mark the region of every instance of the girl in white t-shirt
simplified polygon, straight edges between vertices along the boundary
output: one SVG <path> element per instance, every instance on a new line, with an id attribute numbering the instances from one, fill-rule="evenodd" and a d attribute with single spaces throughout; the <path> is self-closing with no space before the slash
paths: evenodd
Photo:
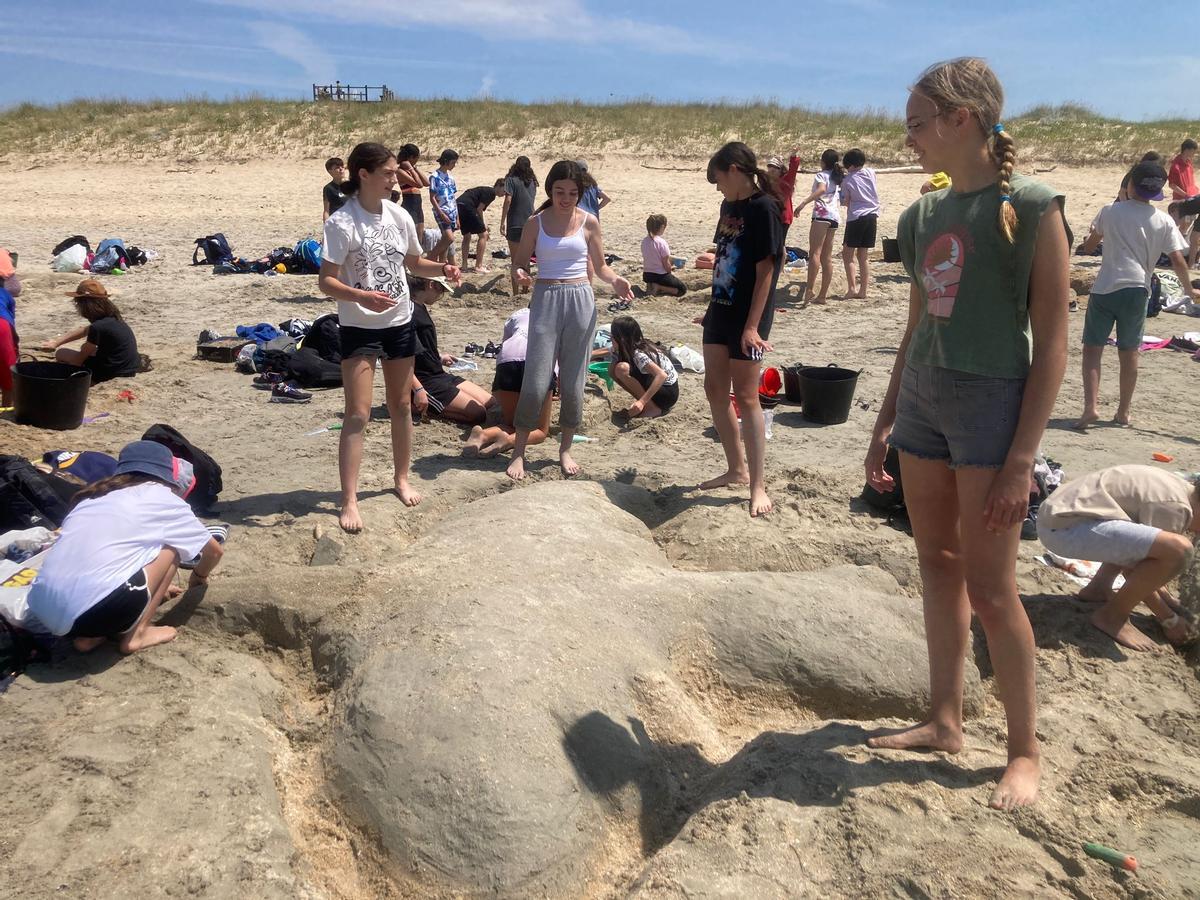
<path id="1" fill-rule="evenodd" d="M 679 397 L 678 376 L 668 355 L 644 337 L 637 321 L 632 316 L 618 316 L 611 324 L 612 348 L 612 362 L 609 370 L 614 380 L 636 399 L 626 410 L 630 418 L 637 417 L 653 418 L 663 415 L 672 409 Z"/>
<path id="2" fill-rule="evenodd" d="M 808 269 L 805 303 L 825 304 L 833 271 L 831 263 L 834 234 L 840 223 L 840 186 L 845 174 L 838 152 L 828 148 L 821 156 L 821 171 L 815 176 L 811 193 L 794 209 L 794 215 L 799 216 L 803 208 L 809 204 L 814 204 L 810 229 Z M 818 274 L 821 280 L 819 293 L 814 295 L 814 287 Z"/>
<path id="3" fill-rule="evenodd" d="M 64 522 L 61 535 L 49 552 L 28 597 L 29 610 L 52 634 L 70 636 L 78 650 L 86 653 L 111 638 L 126 655 L 176 638 L 176 628 L 149 624 L 164 599 L 182 592 L 172 582 L 181 560 L 199 558 L 190 574 L 189 587 L 204 585 L 223 554 L 222 547 L 175 491 L 186 492 L 186 486 L 176 484 L 179 462 L 166 446 L 152 441 L 136 441 L 122 449 L 115 474 L 80 490 Z"/>
<path id="4" fill-rule="evenodd" d="M 339 444 L 339 468 L 341 487 L 340 526 L 349 533 L 363 529 L 357 501 L 357 486 L 363 446 L 363 433 L 370 414 L 376 360 L 381 356 L 391 428 L 395 491 L 406 506 L 414 506 L 422 499 L 409 483 L 412 436 L 410 385 L 414 368 L 415 339 L 411 324 L 412 300 L 406 277 L 406 268 L 421 277 L 445 277 L 456 286 L 462 279 L 457 266 L 423 259 L 417 230 L 410 214 L 389 199 L 397 182 L 398 162 L 391 151 L 378 143 L 361 143 L 352 150 L 347 164 L 351 174 L 342 189 L 351 198 L 325 222 L 322 266 L 319 275 L 319 289 L 338 302 L 345 412 Z"/>

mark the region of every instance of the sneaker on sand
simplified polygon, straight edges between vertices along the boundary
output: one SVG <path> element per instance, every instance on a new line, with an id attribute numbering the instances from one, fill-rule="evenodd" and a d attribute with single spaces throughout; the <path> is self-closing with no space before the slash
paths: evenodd
<path id="1" fill-rule="evenodd" d="M 306 403 L 311 401 L 312 393 L 300 389 L 291 382 L 274 384 L 269 402 L 280 403 Z"/>
<path id="2" fill-rule="evenodd" d="M 283 374 L 278 372 L 266 372 L 254 377 L 252 381 L 253 386 L 258 389 L 272 389 L 274 386 L 282 383 L 284 379 Z"/>

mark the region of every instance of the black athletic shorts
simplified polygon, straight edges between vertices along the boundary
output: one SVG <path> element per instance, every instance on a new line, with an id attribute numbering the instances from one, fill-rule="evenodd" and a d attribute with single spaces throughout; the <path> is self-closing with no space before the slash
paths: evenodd
<path id="1" fill-rule="evenodd" d="M 661 409 L 664 413 L 670 410 L 676 403 L 679 397 L 679 388 L 678 381 L 674 384 L 663 384 L 651 398 L 652 402 Z M 639 384 L 645 389 L 649 388 L 653 380 L 653 376 L 647 373 L 640 372 L 635 366 L 630 365 L 630 373 Z"/>
<path id="2" fill-rule="evenodd" d="M 138 571 L 90 608 L 77 617 L 68 635 L 72 638 L 105 638 L 116 639 L 127 633 L 137 625 L 152 597 L 144 568 Z"/>
<path id="3" fill-rule="evenodd" d="M 507 241 L 515 244 L 520 242 L 523 231 L 523 226 L 510 226 L 506 231 L 505 236 Z"/>
<path id="4" fill-rule="evenodd" d="M 844 234 L 844 246 L 852 248 L 874 248 L 876 243 L 878 218 L 876 214 L 867 214 L 847 223 Z"/>
<path id="5" fill-rule="evenodd" d="M 429 403 L 430 414 L 439 414 L 454 401 L 459 392 L 458 385 L 465 381 L 462 377 L 448 373 L 443 373 L 420 377 L 421 384 L 425 388 Z"/>
<path id="6" fill-rule="evenodd" d="M 405 209 L 418 227 L 422 226 L 424 222 L 424 218 L 421 197 L 421 193 L 403 193 L 401 203 L 403 209 Z"/>
<path id="7" fill-rule="evenodd" d="M 519 394 L 522 385 L 525 368 L 524 360 L 503 362 L 497 364 L 492 386 L 492 391 L 506 391 Z M 552 375 L 550 388 L 551 392 L 556 391 L 556 377 Z"/>
<path id="8" fill-rule="evenodd" d="M 465 235 L 476 235 L 484 233 L 487 229 L 481 214 L 477 208 L 469 204 L 458 203 L 459 230 Z"/>
<path id="9" fill-rule="evenodd" d="M 382 357 L 386 360 L 402 359 L 415 356 L 415 333 L 410 323 L 378 329 L 364 328 L 344 325 L 339 328 L 341 351 L 343 359 L 359 356 L 378 358 Z"/>
<path id="10" fill-rule="evenodd" d="M 1170 212 L 1180 218 L 1194 216 L 1200 213 L 1200 195 L 1184 200 L 1170 203 L 1168 208 Z"/>
<path id="11" fill-rule="evenodd" d="M 823 222 L 829 225 L 831 230 L 835 230 L 838 228 L 839 224 L 838 220 L 821 217 L 815 217 L 811 218 L 813 222 Z"/>
<path id="12" fill-rule="evenodd" d="M 669 273 L 663 274 L 643 271 L 643 281 L 648 284 L 654 284 L 677 291 L 681 296 L 687 289 L 685 284 L 673 274 Z"/>

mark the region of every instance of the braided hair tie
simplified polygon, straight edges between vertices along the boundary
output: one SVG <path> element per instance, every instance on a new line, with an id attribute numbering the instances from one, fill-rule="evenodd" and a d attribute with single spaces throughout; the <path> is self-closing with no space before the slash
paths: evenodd
<path id="1" fill-rule="evenodd" d="M 1004 127 L 1002 123 L 997 123 L 992 130 L 994 134 L 999 135 L 1004 131 Z"/>

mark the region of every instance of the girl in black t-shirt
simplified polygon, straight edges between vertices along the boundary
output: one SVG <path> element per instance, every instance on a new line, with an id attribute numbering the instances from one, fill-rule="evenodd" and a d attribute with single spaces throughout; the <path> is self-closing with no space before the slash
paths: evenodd
<path id="1" fill-rule="evenodd" d="M 701 490 L 749 483 L 751 516 L 765 516 L 773 508 L 764 486 L 765 426 L 758 395 L 762 354 L 773 349 L 767 340 L 773 319 L 773 295 L 782 260 L 783 229 L 775 182 L 758 164 L 754 153 L 742 142 L 731 142 L 720 149 L 708 163 L 707 178 L 724 196 L 715 237 L 717 248 L 711 302 L 702 320 L 705 386 L 715 426 L 725 452 L 727 468 L 723 474 L 700 485 Z M 731 384 L 742 415 L 741 433 L 730 399 Z"/>
<path id="2" fill-rule="evenodd" d="M 69 296 L 73 298 L 78 312 L 88 323 L 54 339 L 38 345 L 38 350 L 55 351 L 56 361 L 86 368 L 91 371 L 93 384 L 117 377 L 132 377 L 142 368 L 134 332 L 124 320 L 119 309 L 110 299 L 104 286 L 94 279 L 84 279 Z M 61 346 L 85 338 L 81 348 L 77 350 Z"/>

